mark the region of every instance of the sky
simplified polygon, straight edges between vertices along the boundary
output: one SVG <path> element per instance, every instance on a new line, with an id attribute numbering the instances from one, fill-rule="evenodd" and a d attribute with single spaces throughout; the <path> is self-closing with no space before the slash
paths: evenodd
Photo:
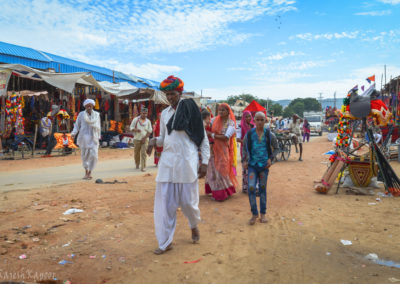
<path id="1" fill-rule="evenodd" d="M 368 1 L 346 0 L 310 0 L 306 1 L 278 0 L 244 0 L 240 1 L 224 0 L 216 1 L 164 0 L 143 1 L 127 0 L 112 1 L 66 0 L 0 0 L 0 32 L 2 41 L 29 47 L 123 72 L 159 81 L 172 74 L 179 77 L 185 82 L 185 89 L 216 99 L 223 99 L 230 95 L 238 95 L 244 93 L 275 100 L 302 97 L 329 98 L 336 92 L 338 97 L 343 97 L 355 84 L 369 86 L 365 78 L 375 74 L 377 86 L 380 90 L 382 75 L 386 64 L 386 80 L 400 75 L 400 0 L 374 0 Z"/>

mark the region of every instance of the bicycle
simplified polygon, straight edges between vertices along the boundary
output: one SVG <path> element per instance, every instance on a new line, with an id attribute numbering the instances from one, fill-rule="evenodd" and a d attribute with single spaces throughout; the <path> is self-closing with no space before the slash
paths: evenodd
<path id="1" fill-rule="evenodd" d="M 292 139 L 289 134 L 283 133 L 275 133 L 275 135 L 277 139 L 278 149 L 273 150 L 276 151 L 275 157 L 274 157 L 276 161 L 288 160 L 290 156 L 292 143 Z"/>

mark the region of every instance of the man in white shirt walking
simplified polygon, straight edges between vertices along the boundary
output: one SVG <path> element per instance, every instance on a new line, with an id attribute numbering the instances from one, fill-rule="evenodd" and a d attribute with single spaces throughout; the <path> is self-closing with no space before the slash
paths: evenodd
<path id="1" fill-rule="evenodd" d="M 71 137 L 73 138 L 79 133 L 77 141 L 78 146 L 80 147 L 82 160 L 85 171 L 85 175 L 83 179 L 92 179 L 91 173 L 97 163 L 98 158 L 98 154 L 99 142 L 101 133 L 100 114 L 93 110 L 95 104 L 94 100 L 90 99 L 86 99 L 83 104 L 85 108 L 85 111 L 80 112 L 74 125 L 74 129 L 71 133 Z"/>
<path id="2" fill-rule="evenodd" d="M 148 112 L 147 108 L 142 108 L 139 116 L 133 119 L 130 128 L 134 133 L 134 157 L 137 170 L 140 164 L 141 171 L 145 172 L 146 162 L 146 151 L 148 146 L 149 138 L 152 132 L 152 128 L 150 120 L 147 118 Z"/>
<path id="3" fill-rule="evenodd" d="M 152 139 L 150 145 L 163 146 L 163 152 L 158 167 L 157 182 L 154 205 L 154 214 L 155 230 L 158 243 L 158 248 L 153 252 L 160 255 L 172 248 L 172 242 L 176 225 L 176 211 L 179 206 L 189 222 L 192 234 L 193 243 L 199 242 L 200 236 L 197 226 L 200 220 L 198 179 L 206 175 L 210 151 L 208 139 L 205 132 L 199 108 L 192 99 L 181 99 L 183 88 L 183 82 L 178 78 L 170 76 L 160 84 L 160 89 L 164 91 L 171 106 L 164 110 L 161 115 L 160 130 L 160 136 Z M 199 149 L 202 159 L 200 167 L 199 166 Z"/>

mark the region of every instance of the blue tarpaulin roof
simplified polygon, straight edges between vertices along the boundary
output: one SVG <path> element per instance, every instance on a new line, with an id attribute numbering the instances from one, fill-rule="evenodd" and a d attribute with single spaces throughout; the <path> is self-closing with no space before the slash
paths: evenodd
<path id="1" fill-rule="evenodd" d="M 65 73 L 88 72 L 98 81 L 119 82 L 127 82 L 136 87 L 141 88 L 152 88 L 158 90 L 159 82 L 126 74 L 106 68 L 89 64 L 71 59 L 45 52 L 39 51 L 35 49 L 2 42 L 0 40 L 0 63 L 21 64 L 34 68 L 43 69 L 53 68 L 56 72 Z"/>

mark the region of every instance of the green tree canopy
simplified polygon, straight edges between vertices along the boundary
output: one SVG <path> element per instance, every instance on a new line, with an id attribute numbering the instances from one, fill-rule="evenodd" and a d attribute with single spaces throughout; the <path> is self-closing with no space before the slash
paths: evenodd
<path id="1" fill-rule="evenodd" d="M 287 106 L 289 107 L 286 107 L 283 111 L 283 112 L 282 116 L 285 117 L 291 117 L 294 113 L 294 112 L 291 107 Z"/>
<path id="2" fill-rule="evenodd" d="M 293 100 L 292 100 L 289 105 L 285 109 L 283 113 L 283 117 L 288 117 L 294 114 L 294 113 L 300 115 L 298 116 L 303 116 L 304 111 L 305 112 L 312 111 L 321 111 L 321 105 L 316 98 L 297 98 Z"/>

